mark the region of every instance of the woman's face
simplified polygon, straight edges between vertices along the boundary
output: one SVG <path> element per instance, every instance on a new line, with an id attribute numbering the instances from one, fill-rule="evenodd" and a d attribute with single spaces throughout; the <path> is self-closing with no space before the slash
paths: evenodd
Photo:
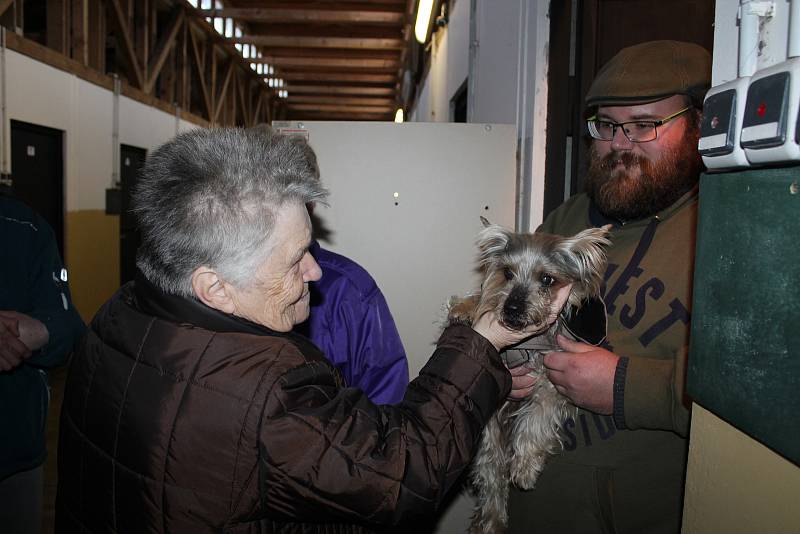
<path id="1" fill-rule="evenodd" d="M 308 282 L 320 280 L 322 270 L 308 251 L 311 240 L 311 227 L 309 217 L 304 204 L 292 203 L 281 207 L 277 215 L 274 231 L 267 246 L 271 249 L 266 259 L 258 268 L 252 285 L 247 289 L 230 288 L 235 307 L 234 314 L 279 332 L 286 332 L 291 330 L 293 326 L 307 319 L 309 314 L 309 293 Z"/>

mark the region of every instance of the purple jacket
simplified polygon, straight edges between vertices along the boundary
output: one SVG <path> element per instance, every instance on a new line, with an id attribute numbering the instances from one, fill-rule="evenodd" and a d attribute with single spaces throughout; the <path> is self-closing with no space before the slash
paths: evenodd
<path id="1" fill-rule="evenodd" d="M 322 269 L 322 278 L 317 282 L 311 284 L 311 307 L 309 320 L 295 327 L 297 331 L 309 337 L 342 373 L 348 386 L 360 388 L 375 404 L 394 404 L 402 400 L 408 381 L 408 366 L 405 352 L 396 327 L 384 297 L 374 280 L 360 265 L 345 257 L 322 248 L 315 241 L 310 248 L 310 252 Z"/>

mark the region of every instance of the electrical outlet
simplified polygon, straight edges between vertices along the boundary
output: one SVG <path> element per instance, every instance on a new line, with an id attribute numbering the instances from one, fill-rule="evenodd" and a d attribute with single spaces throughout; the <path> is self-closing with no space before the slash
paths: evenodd
<path id="1" fill-rule="evenodd" d="M 794 58 L 758 71 L 751 78 L 747 93 L 747 98 L 741 133 L 741 145 L 748 159 L 751 164 L 772 164 L 800 160 L 800 147 L 796 140 L 797 119 L 800 106 L 800 58 Z"/>
<path id="2" fill-rule="evenodd" d="M 745 108 L 746 98 L 750 77 L 741 77 L 729 82 L 713 87 L 707 92 L 704 103 L 698 149 L 703 158 L 704 165 L 711 171 L 717 170 L 747 167 L 749 163 L 744 151 L 740 146 L 739 139 Z"/>

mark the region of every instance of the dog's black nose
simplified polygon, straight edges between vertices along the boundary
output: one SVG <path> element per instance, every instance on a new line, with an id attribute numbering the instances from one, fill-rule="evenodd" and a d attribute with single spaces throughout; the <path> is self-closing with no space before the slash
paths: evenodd
<path id="1" fill-rule="evenodd" d="M 503 306 L 503 322 L 509 327 L 513 329 L 520 329 L 525 326 L 526 304 L 526 295 L 525 291 L 515 287 L 511 292 L 508 297 Z"/>
<path id="2" fill-rule="evenodd" d="M 510 314 L 517 314 L 521 311 L 522 307 L 522 303 L 518 301 L 507 301 L 504 307 L 504 311 Z"/>

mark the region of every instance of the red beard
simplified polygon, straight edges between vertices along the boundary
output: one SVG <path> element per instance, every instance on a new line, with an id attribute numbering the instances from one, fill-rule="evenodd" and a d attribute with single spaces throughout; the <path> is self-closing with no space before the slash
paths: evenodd
<path id="1" fill-rule="evenodd" d="M 637 220 L 654 215 L 668 207 L 695 186 L 703 169 L 702 160 L 697 150 L 697 136 L 687 132 L 681 144 L 673 149 L 665 152 L 658 161 L 626 151 L 613 151 L 600 159 L 593 145 L 590 150 L 590 164 L 587 176 L 586 191 L 601 213 L 608 217 L 623 221 Z"/>

